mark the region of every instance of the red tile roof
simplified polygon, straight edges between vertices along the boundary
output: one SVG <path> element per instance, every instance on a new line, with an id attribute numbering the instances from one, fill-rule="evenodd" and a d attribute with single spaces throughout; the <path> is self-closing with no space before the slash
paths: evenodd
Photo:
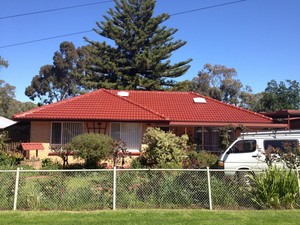
<path id="1" fill-rule="evenodd" d="M 208 97 L 192 92 L 178 92 L 156 91 L 136 91 L 132 90 L 128 91 L 129 96 L 118 96 L 119 90 L 112 90 L 100 89 L 95 91 L 76 97 L 59 102 L 37 108 L 22 113 L 16 114 L 13 118 L 16 120 L 98 120 L 121 121 L 163 121 L 175 123 L 185 122 L 204 123 L 241 123 L 272 124 L 272 119 L 263 115 L 212 99 Z M 192 98 L 204 98 L 207 103 L 195 103 Z"/>
<path id="2" fill-rule="evenodd" d="M 44 147 L 42 143 L 36 143 L 30 142 L 32 143 L 21 143 L 22 148 L 24 151 L 35 150 L 44 150 Z"/>

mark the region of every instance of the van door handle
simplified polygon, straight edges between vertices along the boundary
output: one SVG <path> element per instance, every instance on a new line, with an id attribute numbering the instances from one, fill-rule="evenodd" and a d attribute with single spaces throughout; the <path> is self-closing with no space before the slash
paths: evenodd
<path id="1" fill-rule="evenodd" d="M 259 156 L 255 155 L 252 155 L 253 158 L 257 158 Z"/>

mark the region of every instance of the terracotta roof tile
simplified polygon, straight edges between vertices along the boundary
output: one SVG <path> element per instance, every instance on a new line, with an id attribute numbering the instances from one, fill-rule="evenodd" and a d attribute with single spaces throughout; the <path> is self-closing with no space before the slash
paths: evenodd
<path id="1" fill-rule="evenodd" d="M 139 121 L 156 121 L 189 122 L 199 122 L 254 123 L 272 123 L 272 119 L 263 115 L 228 104 L 215 100 L 206 96 L 191 92 L 144 91 L 128 91 L 129 97 L 123 97 L 118 95 L 119 90 L 113 90 L 99 89 L 99 90 L 59 102 L 37 108 L 13 116 L 15 120 L 84 120 Z M 192 99 L 196 97 L 204 98 L 207 103 L 195 103 Z"/>
<path id="2" fill-rule="evenodd" d="M 30 142 L 32 143 L 21 143 L 22 148 L 24 151 L 35 150 L 44 150 L 44 147 L 42 143 L 36 143 Z"/>

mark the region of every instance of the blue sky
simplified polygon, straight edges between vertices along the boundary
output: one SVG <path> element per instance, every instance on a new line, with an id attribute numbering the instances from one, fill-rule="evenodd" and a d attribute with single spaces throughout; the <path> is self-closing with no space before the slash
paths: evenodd
<path id="1" fill-rule="evenodd" d="M 190 70 L 177 80 L 191 80 L 203 67 L 204 63 L 219 64 L 235 68 L 238 73 L 237 78 L 245 85 L 250 85 L 255 93 L 263 91 L 266 87 L 268 82 L 274 79 L 279 82 L 287 79 L 299 81 L 300 53 L 300 0 L 247 0 L 239 3 L 173 16 L 163 25 L 179 29 L 174 38 L 187 41 L 186 45 L 174 53 L 171 59 L 173 63 L 189 58 L 193 59 Z M 83 39 L 83 35 L 92 40 L 105 41 L 105 39 L 92 32 L 10 47 L 2 48 L 4 46 L 67 34 L 90 30 L 96 26 L 96 21 L 101 21 L 109 8 L 114 7 L 114 2 L 97 0 L 25 0 L 1 0 L 1 17 L 58 8 L 98 2 L 106 2 L 101 4 L 26 16 L 0 19 L 1 32 L 0 39 L 0 55 L 9 62 L 9 68 L 0 70 L 0 78 L 16 87 L 16 99 L 20 101 L 30 101 L 24 93 L 25 89 L 31 82 L 34 75 L 38 74 L 40 67 L 47 64 L 52 64 L 53 53 L 59 49 L 59 44 L 64 41 L 71 41 L 77 47 L 87 44 Z M 166 12 L 172 15 L 181 12 L 236 1 L 234 0 L 157 0 L 155 14 Z"/>

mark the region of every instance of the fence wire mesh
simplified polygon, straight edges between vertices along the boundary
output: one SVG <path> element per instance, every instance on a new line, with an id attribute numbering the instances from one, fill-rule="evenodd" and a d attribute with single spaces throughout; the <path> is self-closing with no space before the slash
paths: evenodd
<path id="1" fill-rule="evenodd" d="M 8 210 L 12 209 L 14 200 L 15 186 L 16 176 L 16 172 L 14 171 L 0 171 L 0 209 L 3 210 Z"/>
<path id="2" fill-rule="evenodd" d="M 115 170 L 54 170 L 50 171 L 42 170 L 29 171 L 29 170 L 19 171 L 19 182 L 16 194 L 15 192 L 16 176 L 16 171 L 0 171 L 1 186 L 0 187 L 0 210 L 12 210 L 15 202 L 16 209 L 21 210 L 72 210 L 76 211 L 83 210 L 118 209 L 172 208 L 235 209 L 258 209 L 259 207 L 253 195 L 253 186 L 246 178 L 245 174 L 239 177 L 235 176 L 225 175 L 224 171 L 212 170 L 140 170 L 119 169 Z"/>

